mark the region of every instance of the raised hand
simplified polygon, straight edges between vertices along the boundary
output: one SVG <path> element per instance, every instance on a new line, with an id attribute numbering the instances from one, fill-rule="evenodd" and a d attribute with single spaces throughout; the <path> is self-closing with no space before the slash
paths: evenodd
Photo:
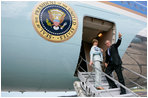
<path id="1" fill-rule="evenodd" d="M 120 31 L 118 37 L 121 38 L 122 37 L 122 33 L 121 35 Z"/>

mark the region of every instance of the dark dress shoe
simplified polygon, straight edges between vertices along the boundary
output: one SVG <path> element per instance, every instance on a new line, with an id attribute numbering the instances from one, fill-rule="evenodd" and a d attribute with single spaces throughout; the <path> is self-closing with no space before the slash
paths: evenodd
<path id="1" fill-rule="evenodd" d="M 109 89 L 116 88 L 118 87 L 109 87 Z"/>
<path id="2" fill-rule="evenodd" d="M 121 92 L 120 95 L 126 94 L 126 92 Z"/>

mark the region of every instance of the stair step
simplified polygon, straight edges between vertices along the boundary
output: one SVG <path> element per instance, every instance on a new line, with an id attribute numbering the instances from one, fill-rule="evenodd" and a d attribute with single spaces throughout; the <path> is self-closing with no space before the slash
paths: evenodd
<path id="1" fill-rule="evenodd" d="M 79 72 L 82 74 L 87 74 L 85 75 L 91 74 L 89 73 L 95 74 L 95 72 Z"/>
<path id="2" fill-rule="evenodd" d="M 95 76 L 95 74 L 81 74 L 86 77 L 87 76 L 91 76 L 89 75 L 94 76 Z M 105 75 L 100 75 L 103 77 L 105 77 Z"/>
<path id="3" fill-rule="evenodd" d="M 93 79 L 87 79 L 87 81 L 91 82 L 95 82 L 95 80 Z M 102 83 L 109 83 L 105 80 L 102 80 Z"/>
<path id="4" fill-rule="evenodd" d="M 103 85 L 106 84 L 104 85 L 109 85 L 107 81 L 105 82 L 100 83 Z M 94 84 L 96 82 L 92 80 L 87 81 L 90 82 L 92 84 Z"/>
<path id="5" fill-rule="evenodd" d="M 115 97 L 134 97 L 136 96 L 131 93 L 127 93 L 129 94 L 118 95 L 116 96 L 115 94 Z"/>
<path id="6" fill-rule="evenodd" d="M 88 75 L 95 75 L 95 72 L 81 72 L 81 74 L 85 76 Z M 102 74 L 100 75 L 104 76 L 106 75 Z"/>
<path id="7" fill-rule="evenodd" d="M 107 97 L 116 95 L 120 95 L 120 88 L 113 88 L 115 89 L 110 89 L 102 90 L 98 90 L 98 93 L 102 96 Z"/>
<path id="8" fill-rule="evenodd" d="M 120 91 L 120 88 L 113 88 L 111 89 L 99 90 L 98 91 L 100 92 L 104 92 L 108 91 L 109 92 Z"/>
<path id="9" fill-rule="evenodd" d="M 95 76 L 91 76 L 93 75 L 89 76 L 83 76 L 86 78 L 95 78 Z M 100 77 L 105 80 L 106 80 L 106 77 L 104 76 Z"/>
<path id="10" fill-rule="evenodd" d="M 89 79 L 91 78 L 87 79 L 87 81 L 95 82 L 95 80 L 93 78 Z M 108 83 L 107 80 L 100 80 L 104 83 Z"/>
<path id="11" fill-rule="evenodd" d="M 86 78 L 95 78 L 95 75 L 82 75 Z M 103 76 L 101 78 L 106 80 L 106 78 L 107 77 Z"/>

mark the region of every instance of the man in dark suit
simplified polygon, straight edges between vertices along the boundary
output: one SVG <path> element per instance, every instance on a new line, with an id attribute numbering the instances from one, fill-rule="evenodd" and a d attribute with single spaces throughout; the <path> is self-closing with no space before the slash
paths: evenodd
<path id="1" fill-rule="evenodd" d="M 122 38 L 121 38 L 122 36 L 120 32 L 119 31 L 119 36 L 118 41 L 114 44 L 111 45 L 110 41 L 108 39 L 105 43 L 108 49 L 106 51 L 106 55 L 105 66 L 106 68 L 105 73 L 109 75 L 110 77 L 111 75 L 111 73 L 115 70 L 116 73 L 119 81 L 121 84 L 125 85 L 124 80 L 122 73 L 122 69 L 121 71 L 122 65 L 121 67 L 122 63 L 122 62 L 118 52 L 118 47 L 120 46 Z M 109 84 L 110 88 L 117 88 L 117 85 L 110 79 L 106 77 Z M 121 91 L 120 95 L 121 94 L 126 94 L 126 90 L 122 87 L 120 87 Z"/>

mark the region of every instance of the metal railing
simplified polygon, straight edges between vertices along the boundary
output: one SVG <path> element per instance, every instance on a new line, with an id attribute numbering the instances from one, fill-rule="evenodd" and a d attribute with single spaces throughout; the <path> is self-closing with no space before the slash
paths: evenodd
<path id="1" fill-rule="evenodd" d="M 147 77 L 144 76 L 138 73 L 133 71 L 133 70 L 128 69 L 124 67 L 121 67 L 124 69 L 140 77 L 146 80 L 147 80 Z M 137 86 L 143 89 L 147 89 L 146 88 L 137 83 L 132 80 L 127 77 L 129 76 L 126 76 L 126 79 Z"/>
<path id="2" fill-rule="evenodd" d="M 116 83 L 123 88 L 130 92 L 134 95 L 138 97 L 141 97 L 135 93 L 125 86 L 110 76 L 105 73 L 99 69 L 93 66 L 92 67 L 92 68 L 97 69 L 99 71 L 104 75 Z M 80 58 L 88 64 L 89 64 L 87 61 L 80 56 Z M 90 78 L 92 75 L 91 76 L 92 72 L 91 72 L 87 78 Z M 85 69 L 84 72 L 86 72 Z M 79 64 L 80 64 L 80 63 L 79 62 Z M 80 67 L 80 66 L 79 65 L 79 67 Z M 81 66 L 81 68 L 82 68 L 82 67 Z M 94 77 L 93 76 L 93 78 L 94 78 Z M 87 80 L 86 81 L 87 83 Z"/>
<path id="3" fill-rule="evenodd" d="M 147 80 L 147 77 L 144 76 L 138 73 L 133 71 L 133 70 L 128 69 L 124 67 L 121 67 L 124 69 L 128 71 L 137 75 L 142 78 Z"/>

